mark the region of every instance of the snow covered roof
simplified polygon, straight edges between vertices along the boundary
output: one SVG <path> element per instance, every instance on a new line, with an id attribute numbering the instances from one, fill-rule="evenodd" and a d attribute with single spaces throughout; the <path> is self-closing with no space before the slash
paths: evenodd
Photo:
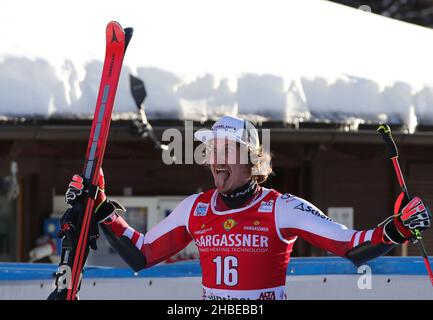
<path id="1" fill-rule="evenodd" d="M 243 115 L 251 119 L 272 120 L 294 123 L 308 121 L 364 123 L 385 121 L 404 125 L 412 129 L 418 124 L 433 125 L 433 30 L 409 24 L 322 0 L 285 0 L 216 1 L 185 0 L 181 2 L 169 0 L 151 0 L 143 2 L 138 10 L 130 10 L 138 4 L 131 0 L 116 7 L 115 19 L 127 26 L 134 26 L 135 33 L 127 53 L 116 100 L 115 113 L 135 112 L 135 106 L 129 91 L 128 74 L 133 73 L 145 81 L 148 93 L 146 111 L 150 119 L 187 119 L 202 120 L 213 119 L 224 113 Z M 5 0 L 0 3 L 0 22 L 9 27 L 0 29 L 3 44 L 0 48 L 0 116 L 85 117 L 93 113 L 102 66 L 105 23 L 114 18 L 110 8 L 116 2 L 109 0 L 102 6 L 79 0 L 67 11 L 57 1 L 47 0 L 25 3 L 27 10 L 23 13 L 24 0 Z"/>

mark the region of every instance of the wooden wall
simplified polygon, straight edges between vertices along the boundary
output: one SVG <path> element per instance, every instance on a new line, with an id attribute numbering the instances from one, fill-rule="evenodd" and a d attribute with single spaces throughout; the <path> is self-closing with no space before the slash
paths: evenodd
<path id="1" fill-rule="evenodd" d="M 326 212 L 329 206 L 348 206 L 355 208 L 355 229 L 371 228 L 391 214 L 394 200 L 398 193 L 398 188 L 391 165 L 381 144 L 338 143 L 323 144 L 287 142 L 280 141 L 271 145 L 275 175 L 270 178 L 266 186 L 274 188 L 284 193 L 288 192 L 304 197 Z M 73 173 L 81 171 L 86 145 L 86 141 L 38 140 L 0 140 L 0 175 L 9 175 L 9 161 L 17 159 L 22 185 L 22 218 L 20 258 L 25 261 L 29 250 L 34 246 L 35 240 L 42 232 L 42 221 L 52 213 L 52 194 L 64 194 L 69 179 Z M 168 166 L 162 163 L 160 154 L 148 141 L 113 141 L 108 145 L 104 167 L 108 194 L 123 194 L 123 187 L 133 187 L 133 195 L 187 195 L 213 187 L 213 183 L 210 172 L 206 168 L 196 165 L 174 165 Z M 406 176 L 409 189 L 413 195 L 420 195 L 433 206 L 433 146 L 408 145 L 399 148 L 402 167 Z M 301 240 L 296 244 L 295 255 L 323 255 L 322 251 L 316 250 Z M 425 233 L 428 251 L 433 253 L 433 231 Z M 418 255 L 418 248 L 410 244 L 409 255 Z M 394 254 L 400 254 L 401 250 L 394 250 Z"/>

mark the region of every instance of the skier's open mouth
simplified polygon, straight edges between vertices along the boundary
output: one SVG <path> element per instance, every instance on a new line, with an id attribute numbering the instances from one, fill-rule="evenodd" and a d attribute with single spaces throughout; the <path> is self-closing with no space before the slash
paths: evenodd
<path id="1" fill-rule="evenodd" d="M 215 184 L 218 189 L 222 188 L 225 184 L 229 178 L 231 173 L 228 167 L 220 167 L 215 169 Z"/>

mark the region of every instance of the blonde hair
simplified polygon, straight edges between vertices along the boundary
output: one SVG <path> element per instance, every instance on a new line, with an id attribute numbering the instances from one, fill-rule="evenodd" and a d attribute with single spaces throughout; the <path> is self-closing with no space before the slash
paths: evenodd
<path id="1" fill-rule="evenodd" d="M 266 182 L 272 172 L 272 158 L 271 154 L 265 151 L 261 145 L 258 150 L 250 150 L 250 161 L 252 178 L 257 181 L 258 185 L 263 183 Z"/>

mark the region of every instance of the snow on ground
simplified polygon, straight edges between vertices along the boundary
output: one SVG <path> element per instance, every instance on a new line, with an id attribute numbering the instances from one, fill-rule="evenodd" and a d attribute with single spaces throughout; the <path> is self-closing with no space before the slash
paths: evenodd
<path id="1" fill-rule="evenodd" d="M 257 0 L 233 2 L 226 0 L 217 1 L 209 0 L 205 7 L 199 0 L 185 0 L 181 6 L 170 0 L 146 2 L 147 17 L 139 10 L 119 11 L 118 20 L 135 27 L 135 34 L 127 53 L 116 98 L 115 113 L 136 111 L 129 89 L 128 74 L 133 73 L 145 81 L 148 93 L 146 108 L 149 118 L 207 120 L 226 114 L 258 116 L 264 119 L 288 122 L 315 121 L 360 123 L 379 122 L 401 123 L 412 129 L 418 124 L 433 124 L 433 62 L 433 30 L 412 25 L 321 0 Z M 51 18 L 50 23 L 57 23 L 58 27 L 50 29 L 50 38 L 42 37 L 48 28 L 40 14 L 34 15 L 31 8 L 24 13 L 18 10 L 22 0 L 4 0 L 0 6 L 0 19 L 15 29 L 14 33 L 1 34 L 4 44 L 0 49 L 0 116 L 78 117 L 91 115 L 94 109 L 102 66 L 103 44 L 103 27 L 112 13 L 108 11 L 109 5 L 96 6 L 100 15 L 95 18 L 95 7 L 86 1 L 86 12 L 79 11 L 81 0 L 66 12 L 49 0 L 38 2 L 37 10 Z M 80 24 L 67 27 L 75 12 L 80 12 Z M 70 42 L 77 37 L 83 43 L 78 47 Z M 23 31 L 23 18 L 31 28 Z M 44 13 L 44 7 L 52 6 L 50 13 Z"/>

